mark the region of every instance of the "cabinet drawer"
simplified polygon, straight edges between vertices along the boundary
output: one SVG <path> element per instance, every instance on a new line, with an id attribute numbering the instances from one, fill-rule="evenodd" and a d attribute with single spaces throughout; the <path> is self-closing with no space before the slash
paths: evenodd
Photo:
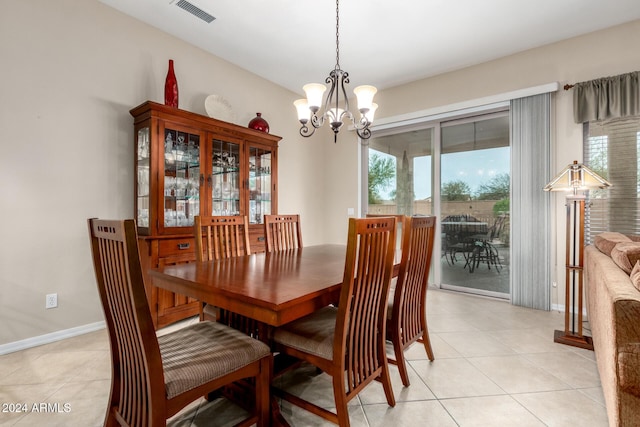
<path id="1" fill-rule="evenodd" d="M 192 237 L 184 237 L 186 238 L 181 238 L 165 240 L 159 240 L 158 255 L 160 257 L 164 257 L 189 253 L 195 253 L 195 239 Z"/>

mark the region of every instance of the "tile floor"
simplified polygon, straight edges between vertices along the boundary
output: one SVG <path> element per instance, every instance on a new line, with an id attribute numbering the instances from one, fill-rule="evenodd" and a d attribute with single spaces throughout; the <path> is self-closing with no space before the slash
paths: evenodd
<path id="1" fill-rule="evenodd" d="M 553 343 L 553 330 L 563 328 L 562 313 L 538 311 L 511 306 L 507 302 L 431 289 L 428 298 L 428 321 L 436 361 L 428 361 L 424 349 L 415 344 L 408 352 L 411 386 L 403 388 L 395 366 L 390 367 L 397 404 L 394 408 L 388 407 L 380 383 L 372 384 L 350 403 L 351 426 L 516 426 L 608 426 L 606 412 L 593 352 Z M 103 330 L 0 357 L 0 426 L 101 426 L 110 386 L 109 352 L 106 331 Z M 243 415 L 241 410 L 223 399 L 208 403 L 203 399 L 192 404 L 169 421 L 169 426 L 215 426 L 230 425 Z M 315 369 L 304 367 L 294 375 L 289 374 L 279 379 L 279 385 L 294 393 L 313 399 L 329 408 L 332 404 L 331 384 L 326 374 L 317 374 Z M 281 411 L 292 426 L 317 426 L 332 425 L 317 417 L 283 402 Z M 26 405 L 27 413 L 18 413 L 12 404 Z M 49 405 L 46 411 L 38 412 L 43 403 Z"/>

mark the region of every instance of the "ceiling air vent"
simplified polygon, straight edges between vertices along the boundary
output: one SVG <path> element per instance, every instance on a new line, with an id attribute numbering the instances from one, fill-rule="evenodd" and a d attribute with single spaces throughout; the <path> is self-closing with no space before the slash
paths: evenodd
<path id="1" fill-rule="evenodd" d="M 217 18 L 209 14 L 193 4 L 188 1 L 184 0 L 180 0 L 175 4 L 179 7 L 197 17 L 208 23 L 210 23 Z"/>

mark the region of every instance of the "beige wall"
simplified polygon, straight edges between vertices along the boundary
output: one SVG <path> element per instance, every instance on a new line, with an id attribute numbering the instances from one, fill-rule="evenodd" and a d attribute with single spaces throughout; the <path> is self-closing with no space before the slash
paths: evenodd
<path id="1" fill-rule="evenodd" d="M 323 242 L 324 173 L 323 140 L 310 141 L 300 137 L 292 103 L 297 95 L 93 0 L 67 0 L 63 1 L 27 0 L 5 4 L 0 17 L 0 127 L 2 131 L 0 159 L 0 345 L 101 321 L 103 317 L 97 294 L 89 251 L 86 223 L 88 217 L 120 218 L 133 216 L 133 120 L 127 111 L 146 100 L 163 102 L 163 87 L 169 58 L 174 58 L 180 93 L 180 108 L 204 114 L 204 99 L 210 94 L 223 95 L 232 106 L 239 124 L 246 124 L 259 110 L 270 123 L 271 132 L 283 137 L 280 146 L 280 212 L 301 212 L 306 245 Z M 59 308 L 45 311 L 45 293 L 58 293 Z"/>
<path id="2" fill-rule="evenodd" d="M 0 80 L 3 84 L 0 106 L 1 151 L 0 160 L 0 304 L 0 345 L 89 324 L 103 320 L 94 281 L 85 222 L 87 217 L 133 217 L 132 122 L 128 110 L 148 99 L 161 102 L 168 58 L 175 59 L 181 108 L 204 114 L 203 101 L 208 94 L 222 94 L 232 105 L 240 124 L 247 123 L 259 110 L 270 123 L 271 132 L 283 137 L 279 153 L 280 211 L 302 213 L 305 244 L 345 242 L 347 208 L 358 208 L 358 146 L 353 133 L 342 132 L 336 145 L 326 128 L 310 139 L 299 137 L 292 101 L 299 96 L 92 0 L 24 0 L 6 5 L 0 15 Z M 382 118 L 550 82 L 574 82 L 638 69 L 640 54 L 636 45 L 640 35 L 640 20 L 630 24 L 415 83 L 381 91 L 376 99 L 380 107 L 376 116 Z M 570 92 L 557 94 L 556 169 L 572 160 L 580 151 L 581 127 L 572 124 Z M 44 310 L 45 293 L 59 293 L 59 309 Z"/>
<path id="3" fill-rule="evenodd" d="M 461 70 L 381 91 L 375 96 L 379 107 L 376 113 L 376 119 L 382 119 L 482 98 L 558 81 L 561 87 L 567 83 L 572 83 L 634 71 L 640 69 L 640 51 L 637 44 L 640 39 L 640 20 L 630 23 L 521 53 Z M 552 153 L 554 160 L 551 168 L 554 174 L 574 160 L 582 161 L 582 126 L 573 122 L 572 92 L 561 90 L 555 96 L 554 128 Z M 554 193 L 554 243 L 553 272 L 559 287 L 552 290 L 552 304 L 564 305 L 564 287 L 565 225 L 562 207 L 564 203 L 563 196 Z M 357 199 L 357 188 L 349 187 L 353 199 Z M 357 161 L 354 155 L 352 165 Z"/>

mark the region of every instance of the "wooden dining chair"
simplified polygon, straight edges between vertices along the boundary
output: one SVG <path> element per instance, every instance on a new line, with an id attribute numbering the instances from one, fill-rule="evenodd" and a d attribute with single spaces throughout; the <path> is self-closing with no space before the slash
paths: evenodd
<path id="1" fill-rule="evenodd" d="M 195 248 L 197 261 L 205 261 L 216 260 L 252 254 L 250 250 L 248 220 L 246 216 L 195 216 L 194 221 Z M 201 303 L 200 312 L 200 319 L 219 322 L 233 327 L 255 337 L 258 333 L 258 326 L 256 321 L 245 317 L 238 314 L 223 310 L 209 304 Z"/>
<path id="2" fill-rule="evenodd" d="M 273 215 L 264 215 L 264 219 L 267 248 L 267 252 L 270 252 L 282 250 L 303 248 L 300 220 L 299 214 L 291 215 Z"/>
<path id="3" fill-rule="evenodd" d="M 194 216 L 194 230 L 196 250 L 196 259 L 200 261 L 207 260 L 215 260 L 237 256 L 250 255 L 250 250 L 248 220 L 246 216 Z"/>
<path id="4" fill-rule="evenodd" d="M 88 223 L 95 272 L 109 336 L 112 366 L 112 383 L 104 426 L 142 426 L 153 427 L 166 425 L 166 419 L 174 415 L 191 402 L 223 386 L 244 378 L 255 380 L 255 405 L 248 419 L 241 424 L 246 426 L 256 423 L 261 426 L 269 425 L 269 383 L 271 374 L 272 356 L 267 345 L 227 326 L 212 322 L 198 322 L 160 337 L 156 335 L 145 293 L 144 282 L 137 243 L 135 220 L 110 220 L 89 219 Z"/>
<path id="5" fill-rule="evenodd" d="M 387 327 L 387 337 L 393 344 L 395 359 L 390 357 L 389 362 L 398 366 L 399 372 L 404 386 L 410 386 L 404 355 L 404 351 L 411 345 L 417 341 L 423 343 L 429 360 L 433 361 L 434 357 L 429 338 L 426 317 L 426 300 L 429 274 L 433 249 L 436 218 L 432 216 L 415 216 L 406 218 L 404 223 L 402 256 L 395 288 L 389 300 Z"/>
<path id="6" fill-rule="evenodd" d="M 371 382 L 378 379 L 382 383 L 389 406 L 395 406 L 395 399 L 390 381 L 385 350 L 385 337 L 387 301 L 393 263 L 395 231 L 395 218 L 381 218 L 349 219 L 349 226 L 344 275 L 338 307 L 327 306 L 312 314 L 278 328 L 274 331 L 273 346 L 275 350 L 312 364 L 332 377 L 336 414 L 283 390 L 276 389 L 275 393 L 290 402 L 341 426 L 350 426 L 347 403 Z"/>
<path id="7" fill-rule="evenodd" d="M 405 226 L 404 224 L 408 216 L 401 214 L 374 214 L 366 213 L 366 218 L 392 217 L 396 218 L 396 240 L 395 249 L 394 266 L 394 270 L 392 276 L 394 278 L 398 276 L 399 263 L 401 256 L 402 244 L 402 240 L 404 236 L 403 230 Z M 392 289 L 394 288 L 394 284 L 392 281 Z"/>

